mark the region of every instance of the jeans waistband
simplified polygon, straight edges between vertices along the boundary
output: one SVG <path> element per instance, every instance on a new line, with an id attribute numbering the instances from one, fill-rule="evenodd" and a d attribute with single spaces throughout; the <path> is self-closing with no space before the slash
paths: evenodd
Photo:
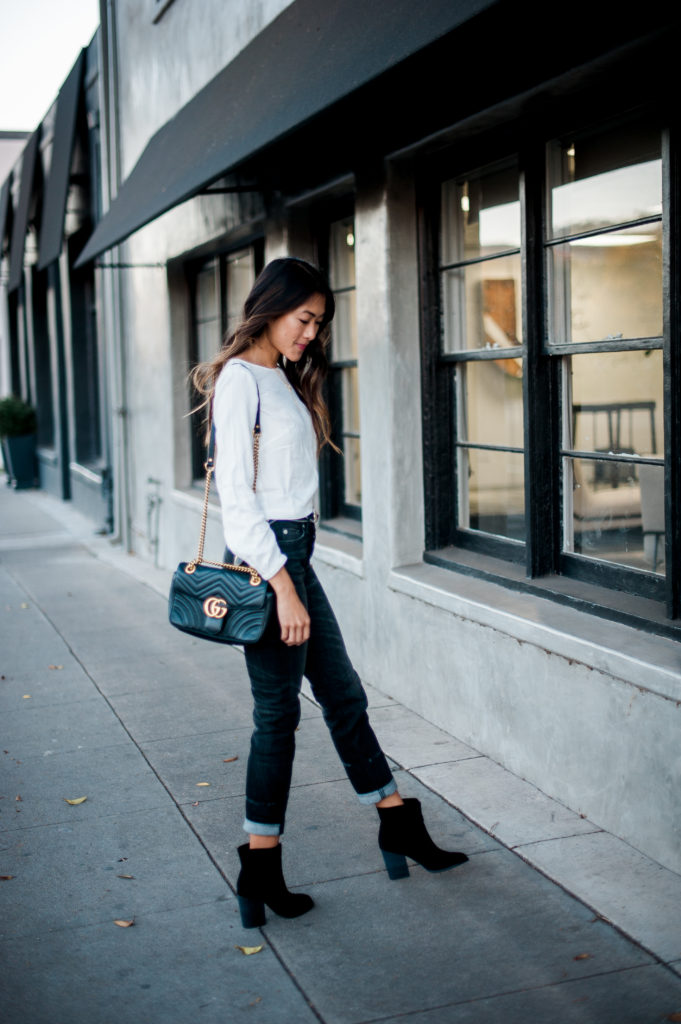
<path id="1" fill-rule="evenodd" d="M 300 519 L 295 519 L 291 520 L 287 519 L 269 519 L 268 522 L 271 525 L 276 523 L 289 524 L 293 524 L 315 527 L 319 517 L 317 512 L 312 512 L 307 516 Z"/>

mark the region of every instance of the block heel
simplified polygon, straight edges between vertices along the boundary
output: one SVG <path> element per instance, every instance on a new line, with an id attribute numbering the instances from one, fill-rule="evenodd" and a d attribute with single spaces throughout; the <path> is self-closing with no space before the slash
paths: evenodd
<path id="1" fill-rule="evenodd" d="M 239 895 L 238 900 L 242 925 L 245 928 L 253 928 L 263 926 L 266 922 L 264 907 L 264 902 L 252 899 Z"/>
<path id="2" fill-rule="evenodd" d="M 444 850 L 436 846 L 429 835 L 423 820 L 420 802 L 414 798 L 406 798 L 402 805 L 378 808 L 380 824 L 378 841 L 390 879 L 404 878 L 409 875 L 406 858 L 410 858 L 431 872 L 444 871 L 466 862 L 468 858 L 464 853 Z"/>
<path id="3" fill-rule="evenodd" d="M 250 849 L 247 843 L 238 848 L 241 865 L 241 870 L 237 880 L 237 896 L 239 901 L 242 923 L 245 928 L 258 927 L 266 923 L 264 905 L 279 916 L 287 918 L 295 918 L 307 912 L 315 905 L 309 894 L 291 893 L 287 888 L 282 871 L 282 852 L 280 844 L 274 847 L 261 849 Z"/>
<path id="4" fill-rule="evenodd" d="M 406 857 L 402 854 L 398 854 L 382 850 L 382 854 L 388 875 L 391 880 L 397 880 L 402 878 L 409 877 L 410 872 L 407 863 Z"/>

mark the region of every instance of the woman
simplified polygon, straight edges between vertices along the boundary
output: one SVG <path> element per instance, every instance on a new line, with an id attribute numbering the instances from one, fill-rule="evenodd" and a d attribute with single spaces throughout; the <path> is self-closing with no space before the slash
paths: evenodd
<path id="1" fill-rule="evenodd" d="M 254 927 L 265 923 L 264 904 L 283 917 L 297 917 L 313 907 L 309 895 L 289 893 L 283 877 L 280 846 L 291 779 L 302 676 L 307 676 L 348 776 L 362 803 L 376 805 L 380 818 L 379 843 L 391 879 L 408 876 L 407 855 L 434 872 L 466 862 L 465 854 L 440 850 L 432 842 L 424 826 L 418 800 L 402 798 L 368 720 L 366 694 L 350 662 L 334 614 L 310 564 L 315 535 L 318 451 L 330 441 L 328 413 L 322 395 L 330 323 L 334 314 L 334 295 L 318 270 L 301 259 L 285 258 L 272 261 L 259 276 L 244 306 L 244 318 L 215 359 L 196 368 L 192 379 L 207 404 L 211 402 L 216 434 L 216 479 L 227 546 L 238 559 L 254 567 L 275 591 L 276 611 L 261 640 L 244 651 L 254 702 L 254 727 L 247 769 L 245 829 L 250 841 L 239 848 L 241 868 L 236 888 L 244 927 Z M 261 429 L 257 481 L 254 486 L 253 430 L 259 408 Z"/>

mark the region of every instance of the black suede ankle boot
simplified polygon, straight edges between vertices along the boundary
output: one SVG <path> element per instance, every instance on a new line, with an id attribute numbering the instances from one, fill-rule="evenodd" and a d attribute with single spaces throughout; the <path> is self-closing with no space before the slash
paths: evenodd
<path id="1" fill-rule="evenodd" d="M 310 910 L 315 904 L 309 895 L 292 893 L 287 889 L 282 870 L 282 856 L 280 844 L 270 848 L 251 849 L 247 843 L 237 848 L 242 866 L 237 882 L 237 894 L 243 927 L 250 928 L 264 925 L 266 920 L 264 910 L 265 904 L 277 915 L 287 918 L 298 917 Z"/>
<path id="2" fill-rule="evenodd" d="M 466 862 L 468 858 L 464 853 L 442 850 L 434 844 L 424 824 L 420 802 L 414 798 L 407 798 L 402 805 L 377 809 L 380 817 L 379 844 L 390 879 L 408 878 L 409 872 L 406 858 L 409 857 L 431 872 L 443 871 Z"/>

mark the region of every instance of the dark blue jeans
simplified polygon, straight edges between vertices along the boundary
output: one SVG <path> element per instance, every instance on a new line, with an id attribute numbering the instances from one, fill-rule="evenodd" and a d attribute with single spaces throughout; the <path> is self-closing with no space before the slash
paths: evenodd
<path id="1" fill-rule="evenodd" d="M 345 770 L 362 803 L 374 804 L 397 789 L 394 779 L 368 720 L 366 695 L 358 675 L 349 660 L 336 618 L 310 563 L 315 537 L 314 523 L 310 520 L 297 521 L 275 521 L 270 524 L 287 559 L 286 568 L 311 619 L 310 639 L 301 646 L 288 646 L 280 640 L 280 628 L 275 609 L 261 641 L 244 649 L 254 702 L 254 726 L 247 769 L 245 830 L 251 834 L 277 835 L 283 832 L 295 750 L 295 732 L 300 720 L 300 687 L 304 675 L 309 681 Z"/>

